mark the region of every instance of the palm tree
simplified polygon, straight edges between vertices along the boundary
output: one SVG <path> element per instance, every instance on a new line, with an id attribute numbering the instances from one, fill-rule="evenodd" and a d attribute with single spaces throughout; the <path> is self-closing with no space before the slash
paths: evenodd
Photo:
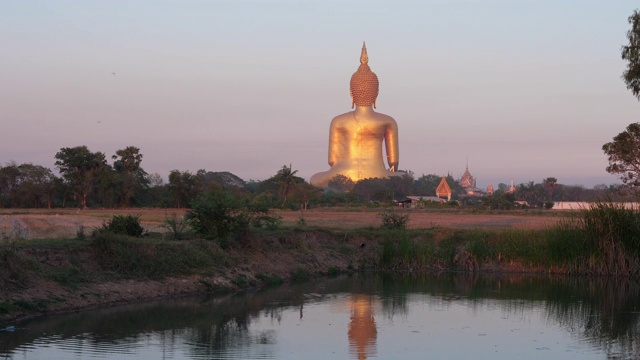
<path id="1" fill-rule="evenodd" d="M 554 177 L 549 177 L 545 179 L 543 179 L 543 185 L 546 189 L 548 193 L 548 201 L 552 201 L 553 199 L 553 193 L 555 189 L 557 186 L 557 179 Z"/>
<path id="2" fill-rule="evenodd" d="M 276 176 L 277 181 L 280 185 L 279 193 L 284 196 L 281 208 L 283 208 L 286 203 L 288 195 L 291 189 L 295 187 L 297 183 L 297 179 L 294 175 L 298 172 L 297 170 L 293 171 L 290 163 L 288 168 L 285 164 L 278 172 Z"/>
<path id="3" fill-rule="evenodd" d="M 133 146 L 129 146 L 124 149 L 117 150 L 115 155 L 111 156 L 114 161 L 114 168 L 120 177 L 121 191 L 121 205 L 127 207 L 137 191 L 148 186 L 147 174 L 140 166 L 143 156 L 140 152 L 139 148 Z"/>

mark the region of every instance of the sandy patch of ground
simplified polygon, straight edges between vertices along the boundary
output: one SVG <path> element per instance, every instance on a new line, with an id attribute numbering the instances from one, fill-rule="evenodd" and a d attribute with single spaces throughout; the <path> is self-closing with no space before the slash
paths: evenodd
<path id="1" fill-rule="evenodd" d="M 122 209 L 74 210 L 63 209 L 41 210 L 30 209 L 10 211 L 6 210 L 0 212 L 0 240 L 4 237 L 13 238 L 19 237 L 28 238 L 71 238 L 76 237 L 79 231 L 83 231 L 87 236 L 94 229 L 99 227 L 114 215 L 130 214 L 140 216 L 141 222 L 145 230 L 157 232 L 164 231 L 161 226 L 164 219 L 174 213 L 184 216 L 184 209 L 171 209 L 165 215 L 165 209 Z"/>
<path id="2" fill-rule="evenodd" d="M 542 229 L 557 223 L 564 216 L 556 215 L 539 216 L 526 214 L 476 214 L 461 212 L 441 212 L 412 209 L 407 211 L 410 217 L 408 223 L 410 228 L 424 228 L 439 227 L 460 229 L 483 228 Z M 313 209 L 304 212 L 304 217 L 307 224 L 311 226 L 319 226 L 353 228 L 371 226 L 378 226 L 382 223 L 379 214 L 380 210 L 354 211 L 344 211 L 325 209 Z M 279 211 L 285 223 L 296 223 L 301 217 L 302 212 Z"/>
<path id="3" fill-rule="evenodd" d="M 185 213 L 185 209 L 91 209 L 87 210 L 67 209 L 42 210 L 0 211 L 0 237 L 51 238 L 74 238 L 81 229 L 87 234 L 114 215 L 131 214 L 139 216 L 146 230 L 154 232 L 165 232 L 161 226 L 166 218 L 175 214 L 180 217 Z M 410 215 L 409 228 L 427 228 L 438 227 L 459 229 L 486 228 L 542 229 L 557 223 L 563 216 L 553 213 L 543 215 L 536 215 L 519 213 L 509 214 L 491 214 L 487 213 L 477 214 L 462 211 L 440 212 L 436 211 L 412 209 L 406 212 Z M 276 210 L 275 214 L 280 215 L 285 225 L 295 225 L 303 215 L 308 226 L 339 228 L 354 228 L 380 225 L 381 221 L 378 209 L 355 210 L 333 209 L 322 208 L 304 211 L 304 216 L 300 211 Z"/>

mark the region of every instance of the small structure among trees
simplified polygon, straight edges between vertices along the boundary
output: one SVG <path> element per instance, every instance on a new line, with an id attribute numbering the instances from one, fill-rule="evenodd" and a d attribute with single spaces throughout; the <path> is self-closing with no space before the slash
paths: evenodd
<path id="1" fill-rule="evenodd" d="M 439 198 L 446 197 L 448 202 L 449 201 L 451 200 L 452 191 L 447 182 L 445 177 L 443 176 L 440 182 L 440 183 L 436 189 L 436 196 Z"/>

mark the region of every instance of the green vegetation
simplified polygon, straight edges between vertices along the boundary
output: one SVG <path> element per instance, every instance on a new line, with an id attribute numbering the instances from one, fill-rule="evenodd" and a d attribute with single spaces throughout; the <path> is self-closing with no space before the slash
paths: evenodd
<path id="1" fill-rule="evenodd" d="M 470 230 L 462 231 L 444 230 L 437 232 L 426 233 L 416 230 L 405 230 L 390 232 L 384 235 L 378 266 L 387 269 L 437 269 L 470 270 L 491 269 L 513 271 L 550 271 L 562 273 L 580 274 L 636 276 L 640 275 L 640 211 L 618 203 L 598 202 L 593 208 L 579 212 L 573 217 L 567 218 L 558 225 L 544 230 Z"/>
<path id="2" fill-rule="evenodd" d="M 105 153 L 91 151 L 85 146 L 63 148 L 55 154 L 56 164 L 61 176 L 57 177 L 49 168 L 28 163 L 18 164 L 12 162 L 0 167 L 0 208 L 77 208 L 106 207 L 110 208 L 127 207 L 192 208 L 195 201 L 212 190 L 221 189 L 231 193 L 233 197 L 260 204 L 269 208 L 279 208 L 304 211 L 309 208 L 324 206 L 383 207 L 391 205 L 394 200 L 403 200 L 408 195 L 433 196 L 442 176 L 431 174 L 416 177 L 408 170 L 403 176 L 386 179 L 363 179 L 356 183 L 343 176 L 336 176 L 325 190 L 315 187 L 296 175 L 297 171 L 290 164 L 278 169 L 273 176 L 261 181 L 245 181 L 230 173 L 199 170 L 195 173 L 173 169 L 168 176 L 168 184 L 159 173 L 148 174 L 142 167 L 143 156 L 139 148 L 131 145 L 116 151 L 111 165 Z M 542 208 L 547 204 L 559 201 L 590 201 L 607 196 L 616 199 L 621 197 L 616 186 L 598 185 L 588 190 L 582 186 L 557 184 L 554 177 L 545 178 L 541 183 L 530 182 L 517 185 L 514 193 L 504 197 L 509 187 L 502 183 L 498 185 L 494 195 L 485 200 L 475 196 L 465 196 L 466 192 L 450 174 L 446 180 L 452 190 L 452 200 L 450 204 L 498 209 L 515 209 L 514 201 L 526 201 L 529 207 Z"/>
<path id="3" fill-rule="evenodd" d="M 612 142 L 607 143 L 603 145 L 602 149 L 608 158 L 609 164 L 606 169 L 609 173 L 620 176 L 626 189 L 635 195 L 640 195 L 640 123 L 631 123 L 625 130 L 614 137 Z"/>
<path id="4" fill-rule="evenodd" d="M 160 241 L 156 239 L 139 239 L 123 236 L 104 233 L 97 233 L 91 240 L 91 248 L 96 257 L 100 269 L 115 278 L 161 278 L 167 276 L 175 276 L 192 274 L 204 269 L 214 268 L 218 266 L 225 266 L 229 258 L 218 246 L 207 241 L 199 240 L 188 242 L 182 242 Z"/>
<path id="5" fill-rule="evenodd" d="M 125 235 L 135 237 L 142 237 L 144 230 L 140 223 L 140 216 L 128 215 L 114 215 L 112 218 L 105 222 L 104 221 L 103 226 L 96 230 L 99 232 L 107 232 L 112 233 L 118 235 Z M 84 235 L 77 234 L 79 238 L 82 238 Z"/>
<path id="6" fill-rule="evenodd" d="M 192 208 L 186 212 L 185 218 L 189 223 L 190 227 L 199 235 L 207 239 L 216 239 L 222 248 L 247 245 L 250 238 L 251 226 L 259 228 L 264 226 L 268 229 L 276 229 L 280 222 L 280 218 L 271 216 L 269 208 L 259 201 L 250 201 L 246 198 L 234 196 L 231 192 L 221 189 L 213 189 L 198 197 L 192 204 Z"/>
<path id="7" fill-rule="evenodd" d="M 382 221 L 381 227 L 384 229 L 388 229 L 392 230 L 397 229 L 405 229 L 408 221 L 409 221 L 409 214 L 405 213 L 403 214 L 399 213 L 396 209 L 392 208 L 385 208 L 379 215 Z"/>
<path id="8" fill-rule="evenodd" d="M 96 231 L 89 236 L 74 239 L 6 240 L 0 242 L 0 287 L 4 289 L 0 312 L 10 314 L 16 311 L 45 311 L 47 304 L 30 298 L 21 304 L 7 296 L 48 280 L 73 292 L 84 293 L 86 286 L 107 281 L 133 280 L 137 281 L 194 277 L 204 291 L 218 292 L 223 289 L 278 285 L 285 281 L 303 282 L 318 276 L 332 276 L 358 270 L 473 271 L 548 272 L 567 274 L 640 276 L 640 211 L 613 203 L 599 203 L 594 207 L 566 218 L 557 225 L 543 230 L 498 229 L 494 230 L 476 229 L 461 230 L 433 227 L 425 229 L 409 229 L 405 227 L 367 227 L 347 230 L 310 227 L 251 228 L 245 217 L 241 223 L 251 229 L 249 246 L 223 246 L 216 234 L 216 241 L 192 237 L 176 241 L 151 232 L 146 238 L 116 234 L 112 231 Z M 229 198 L 222 191 L 215 200 L 213 204 L 225 203 Z M 239 214 L 249 211 L 245 202 L 236 209 Z"/>
<path id="9" fill-rule="evenodd" d="M 180 217 L 174 212 L 169 217 L 165 217 L 165 219 L 162 225 L 162 228 L 167 229 L 173 240 L 181 240 L 185 238 L 188 234 L 190 228 L 188 219 L 185 217 Z"/>
<path id="10" fill-rule="evenodd" d="M 627 61 L 627 68 L 623 73 L 622 77 L 628 88 L 636 98 L 640 99 L 640 12 L 636 9 L 631 16 L 629 16 L 628 21 L 631 25 L 631 29 L 627 33 L 627 37 L 629 41 L 629 45 L 622 47 L 621 55 L 623 60 Z"/>

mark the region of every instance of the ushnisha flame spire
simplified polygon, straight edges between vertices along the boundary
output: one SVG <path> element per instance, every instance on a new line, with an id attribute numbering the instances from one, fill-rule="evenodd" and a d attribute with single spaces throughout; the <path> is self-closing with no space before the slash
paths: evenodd
<path id="1" fill-rule="evenodd" d="M 352 109 L 355 103 L 355 105 L 367 107 L 373 105 L 374 109 L 379 89 L 379 82 L 376 74 L 372 72 L 368 64 L 368 56 L 365 41 L 363 44 L 360 60 L 360 65 L 357 71 L 352 75 L 350 83 L 350 91 L 352 99 Z"/>

